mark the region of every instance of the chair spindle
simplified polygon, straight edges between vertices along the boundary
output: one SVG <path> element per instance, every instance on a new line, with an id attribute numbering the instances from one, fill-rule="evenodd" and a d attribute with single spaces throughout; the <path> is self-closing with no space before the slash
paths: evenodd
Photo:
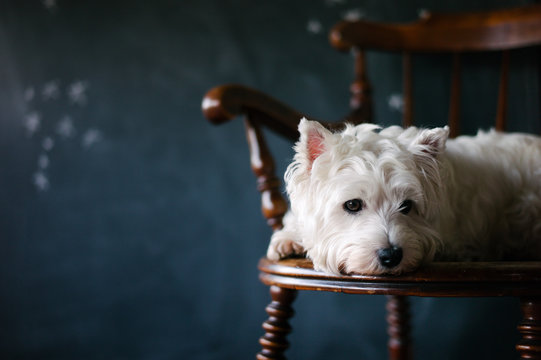
<path id="1" fill-rule="evenodd" d="M 497 109 L 496 120 L 496 130 L 500 131 L 504 131 L 506 126 L 507 104 L 508 75 L 509 71 L 509 50 L 502 51 L 502 59 L 500 77 Z"/>
<path id="2" fill-rule="evenodd" d="M 460 129 L 460 98 L 461 76 L 461 71 L 460 54 L 454 52 L 452 62 L 452 74 L 450 95 L 449 108 L 449 115 L 448 124 L 450 128 L 450 132 L 449 136 L 452 138 L 458 136 Z"/>
<path id="3" fill-rule="evenodd" d="M 541 298 L 522 298 L 520 300 L 523 318 L 518 327 L 518 329 L 522 336 L 521 340 L 516 345 L 517 352 L 521 355 L 520 359 L 541 359 Z"/>
<path id="4" fill-rule="evenodd" d="M 387 318 L 389 341 L 388 339 L 389 359 L 394 360 L 408 360 L 413 358 L 412 354 L 410 336 L 410 323 L 409 300 L 407 296 L 396 296 L 388 296 L 386 308 L 387 312 Z"/>
<path id="5" fill-rule="evenodd" d="M 365 52 L 361 49 L 354 49 L 353 52 L 355 59 L 355 67 L 354 65 L 355 78 L 350 87 L 351 96 L 350 103 L 351 112 L 348 118 L 348 120 L 356 124 L 372 121 L 372 109 L 371 86 L 366 74 Z"/>
<path id="6" fill-rule="evenodd" d="M 262 198 L 262 212 L 268 224 L 274 231 L 283 228 L 282 219 L 288 208 L 287 202 L 282 195 L 280 189 L 280 181 L 275 174 L 275 164 L 262 133 L 260 126 L 255 122 L 251 116 L 247 116 L 245 122 L 247 141 L 249 146 L 251 167 L 257 178 L 257 187 L 261 194 Z"/>
<path id="7" fill-rule="evenodd" d="M 403 99 L 404 103 L 403 112 L 403 127 L 405 128 L 413 125 L 413 108 L 412 79 L 412 66 L 411 53 L 407 52 L 403 54 Z"/>
<path id="8" fill-rule="evenodd" d="M 291 327 L 288 320 L 294 315 L 294 311 L 291 305 L 295 299 L 297 294 L 296 290 L 289 289 L 271 285 L 270 290 L 272 301 L 265 309 L 269 317 L 263 324 L 263 328 L 266 334 L 260 338 L 259 342 L 263 349 L 257 355 L 257 360 L 285 360 L 284 352 L 290 346 L 286 336 L 291 332 Z"/>

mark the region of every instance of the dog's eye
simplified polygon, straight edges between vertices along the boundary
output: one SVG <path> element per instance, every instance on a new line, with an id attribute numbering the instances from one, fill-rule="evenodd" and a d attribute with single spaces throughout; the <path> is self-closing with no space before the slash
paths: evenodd
<path id="1" fill-rule="evenodd" d="M 408 214 L 411 210 L 413 206 L 413 201 L 411 200 L 406 200 L 402 202 L 399 209 L 400 212 L 405 215 Z"/>
<path id="2" fill-rule="evenodd" d="M 350 213 L 356 213 L 362 210 L 363 204 L 362 200 L 358 199 L 353 199 L 345 202 L 344 205 L 343 204 L 345 210 Z"/>

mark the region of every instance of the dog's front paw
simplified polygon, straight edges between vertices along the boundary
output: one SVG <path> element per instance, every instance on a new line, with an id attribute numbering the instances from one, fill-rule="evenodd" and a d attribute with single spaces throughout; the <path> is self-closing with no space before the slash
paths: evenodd
<path id="1" fill-rule="evenodd" d="M 272 237 L 267 252 L 267 258 L 271 260 L 278 260 L 286 257 L 292 255 L 302 255 L 305 251 L 301 244 L 294 240 L 293 241 L 294 235 L 290 232 L 281 230 L 275 233 Z"/>

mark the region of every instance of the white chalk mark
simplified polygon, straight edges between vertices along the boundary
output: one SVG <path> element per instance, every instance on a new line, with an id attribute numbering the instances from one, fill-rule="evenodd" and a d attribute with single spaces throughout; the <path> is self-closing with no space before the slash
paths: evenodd
<path id="1" fill-rule="evenodd" d="M 69 85 L 67 92 L 69 98 L 72 103 L 77 104 L 82 106 L 87 104 L 87 97 L 86 93 L 88 88 L 87 82 L 78 80 Z"/>
<path id="2" fill-rule="evenodd" d="M 418 17 L 425 20 L 429 19 L 431 15 L 430 10 L 429 10 L 425 8 L 420 8 L 422 9 L 418 9 L 417 14 L 418 12 Z"/>
<path id="3" fill-rule="evenodd" d="M 42 146 L 45 151 L 50 151 L 54 146 L 54 140 L 50 137 L 45 137 L 42 141 Z"/>
<path id="4" fill-rule="evenodd" d="M 45 169 L 49 166 L 50 162 L 49 157 L 45 154 L 41 154 L 38 158 L 38 167 L 41 169 Z"/>
<path id="5" fill-rule="evenodd" d="M 314 34 L 318 34 L 322 32 L 323 28 L 323 27 L 320 21 L 316 19 L 310 19 L 307 24 L 307 31 L 310 33 Z"/>
<path id="6" fill-rule="evenodd" d="M 365 12 L 360 9 L 353 9 L 346 11 L 343 15 L 343 19 L 349 21 L 357 21 L 365 17 Z"/>
<path id="7" fill-rule="evenodd" d="M 329 6 L 342 5 L 346 3 L 346 0 L 325 0 L 326 5 Z"/>
<path id="8" fill-rule="evenodd" d="M 26 102 L 29 102 L 33 100 L 35 96 L 35 91 L 33 87 L 29 87 L 26 89 L 25 90 L 23 94 L 23 97 Z"/>
<path id="9" fill-rule="evenodd" d="M 57 80 L 52 80 L 48 82 L 43 86 L 41 94 L 44 101 L 54 100 L 58 99 L 60 95 L 60 91 L 59 84 Z"/>
<path id="10" fill-rule="evenodd" d="M 34 172 L 33 181 L 33 182 L 36 187 L 39 191 L 45 191 L 49 189 L 50 185 L 49 179 L 48 179 L 46 175 L 43 171 L 39 171 L 35 173 Z"/>
<path id="11" fill-rule="evenodd" d="M 57 125 L 56 130 L 57 134 L 61 137 L 65 139 L 67 139 L 73 137 L 76 133 L 72 118 L 70 116 L 66 115 L 61 119 Z"/>
<path id="12" fill-rule="evenodd" d="M 50 11 L 52 11 L 56 10 L 57 4 L 57 0 L 42 0 L 42 3 L 45 8 Z"/>
<path id="13" fill-rule="evenodd" d="M 25 117 L 23 121 L 23 125 L 26 129 L 29 136 L 31 136 L 39 130 L 41 126 L 41 117 L 39 113 L 35 111 L 28 113 Z"/>
<path id="14" fill-rule="evenodd" d="M 388 98 L 388 105 L 391 110 L 402 112 L 404 107 L 404 101 L 403 96 L 404 95 L 396 93 L 398 94 L 391 94 Z"/>
<path id="15" fill-rule="evenodd" d="M 84 148 L 88 148 L 95 144 L 96 143 L 101 141 L 102 139 L 102 135 L 100 131 L 96 129 L 89 129 L 83 134 L 82 141 L 82 145 Z"/>

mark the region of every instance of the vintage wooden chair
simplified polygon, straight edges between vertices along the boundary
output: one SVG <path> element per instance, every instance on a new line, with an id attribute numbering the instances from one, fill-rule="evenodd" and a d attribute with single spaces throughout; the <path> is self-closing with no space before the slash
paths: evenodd
<path id="1" fill-rule="evenodd" d="M 523 359 L 541 359 L 541 262 L 434 263 L 415 272 L 398 276 L 332 276 L 314 271 L 308 259 L 288 259 L 276 262 L 263 258 L 259 262 L 260 280 L 270 286 L 272 301 L 266 310 L 270 318 L 262 324 L 266 334 L 259 340 L 263 348 L 257 359 L 284 359 L 284 352 L 288 346 L 286 336 L 291 329 L 287 320 L 294 314 L 291 305 L 298 290 L 310 290 L 340 292 L 358 294 L 388 294 L 387 315 L 389 339 L 388 346 L 391 359 L 411 359 L 408 296 L 453 297 L 517 297 L 524 315 L 518 327 L 521 337 L 515 348 Z M 362 21 L 338 23 L 330 32 L 330 42 L 340 51 L 353 51 L 355 58 L 355 78 L 351 88 L 351 113 L 343 120 L 355 123 L 370 121 L 372 113 L 371 85 L 368 79 L 365 58 L 366 49 L 403 53 L 404 126 L 412 125 L 412 53 L 449 53 L 452 63 L 452 74 L 449 113 L 449 124 L 452 136 L 457 136 L 460 126 L 459 121 L 461 53 L 502 51 L 501 70 L 495 127 L 504 131 L 506 120 L 509 51 L 519 48 L 541 45 L 541 5 L 532 5 L 515 9 L 463 14 L 424 14 L 417 22 L 406 24 L 384 24 Z M 297 125 L 302 114 L 260 92 L 238 85 L 227 85 L 214 88 L 207 93 L 202 103 L 204 115 L 214 124 L 220 124 L 244 114 L 252 168 L 257 178 L 257 187 L 262 196 L 262 211 L 270 226 L 276 230 L 282 226 L 282 217 L 287 209 L 287 201 L 281 196 L 280 183 L 275 174 L 275 166 L 263 137 L 261 126 L 267 127 L 292 140 L 297 140 Z M 330 129 L 340 124 L 326 124 Z"/>

